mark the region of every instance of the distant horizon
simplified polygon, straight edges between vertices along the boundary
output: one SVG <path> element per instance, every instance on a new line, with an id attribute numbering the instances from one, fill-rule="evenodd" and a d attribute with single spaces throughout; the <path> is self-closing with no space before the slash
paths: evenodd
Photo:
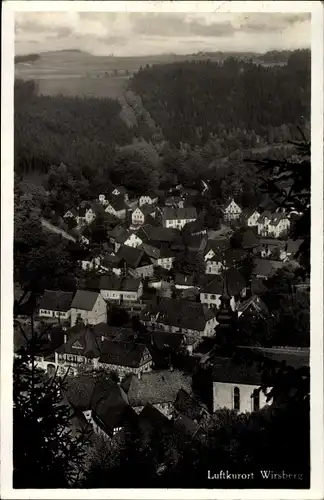
<path id="1" fill-rule="evenodd" d="M 187 56 L 203 54 L 251 54 L 264 55 L 271 52 L 293 52 L 299 50 L 311 50 L 311 47 L 307 46 L 294 49 L 289 48 L 275 49 L 271 49 L 262 51 L 238 50 L 210 50 L 206 51 L 202 50 L 195 52 L 182 53 L 176 52 L 167 52 L 155 53 L 124 55 L 116 55 L 112 53 L 102 54 L 94 54 L 89 51 L 82 49 L 75 48 L 59 49 L 37 51 L 19 52 L 15 52 L 15 56 L 26 56 L 46 54 L 54 53 L 69 52 L 74 52 L 81 53 L 101 58 L 106 57 L 112 57 L 121 59 L 126 58 L 143 58 L 148 57 L 171 56 Z"/>

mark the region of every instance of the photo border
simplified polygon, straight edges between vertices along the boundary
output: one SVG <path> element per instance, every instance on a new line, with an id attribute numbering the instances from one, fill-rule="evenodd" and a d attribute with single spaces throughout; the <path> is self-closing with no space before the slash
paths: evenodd
<path id="1" fill-rule="evenodd" d="M 319 1 L 269 2 L 241 1 L 225 2 L 195 2 L 105 1 L 8 1 L 3 3 L 2 16 L 2 77 L 1 136 L 2 140 L 1 157 L 1 293 L 1 497 L 5 499 L 54 499 L 58 498 L 103 499 L 167 499 L 214 499 L 304 499 L 315 500 L 324 498 L 323 479 L 324 462 L 323 417 L 323 58 L 323 3 Z M 311 108 L 311 315 L 311 352 L 310 356 L 311 378 L 311 488 L 307 490 L 285 489 L 136 489 L 59 489 L 55 490 L 29 489 L 20 490 L 12 488 L 12 424 L 13 306 L 13 167 L 14 161 L 13 138 L 14 40 L 14 12 L 29 11 L 67 11 L 65 10 L 98 12 L 102 11 L 155 12 L 194 12 L 295 13 L 310 12 L 312 16 L 312 26 L 311 55 L 312 59 Z"/>

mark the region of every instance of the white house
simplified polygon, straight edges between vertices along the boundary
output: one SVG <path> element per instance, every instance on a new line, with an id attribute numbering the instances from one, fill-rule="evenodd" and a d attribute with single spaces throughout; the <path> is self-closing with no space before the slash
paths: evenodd
<path id="1" fill-rule="evenodd" d="M 102 260 L 100 256 L 98 256 L 94 257 L 90 255 L 86 257 L 85 257 L 80 261 L 81 263 L 81 267 L 83 270 L 87 270 L 96 269 L 100 268 L 101 264 L 101 260 Z"/>
<path id="2" fill-rule="evenodd" d="M 48 318 L 69 319 L 71 315 L 71 306 L 74 294 L 73 292 L 72 292 L 45 290 L 39 305 L 39 316 L 44 318 Z"/>
<path id="3" fill-rule="evenodd" d="M 236 363 L 230 358 L 212 358 L 213 384 L 213 410 L 214 412 L 220 409 L 225 408 L 229 410 L 234 410 L 240 413 L 258 411 L 271 402 L 267 402 L 266 395 L 260 390 L 261 382 L 261 374 L 254 366 L 241 366 Z"/>
<path id="4" fill-rule="evenodd" d="M 143 225 L 146 221 L 147 223 L 147 218 L 150 216 L 154 216 L 155 212 L 155 208 L 151 205 L 143 205 L 143 206 L 135 208 L 135 209 L 132 213 L 132 224 L 135 226 Z"/>
<path id="5" fill-rule="evenodd" d="M 220 260 L 220 258 L 216 255 L 214 255 L 207 260 L 205 266 L 205 273 L 208 274 L 220 274 L 226 267 Z"/>
<path id="6" fill-rule="evenodd" d="M 277 238 L 278 238 L 284 234 L 287 233 L 290 227 L 290 221 L 288 217 L 280 214 L 276 217 L 272 219 L 268 226 L 268 234 L 272 235 Z"/>
<path id="7" fill-rule="evenodd" d="M 259 218 L 257 222 L 258 234 L 262 236 L 272 236 L 277 238 L 288 232 L 290 225 L 290 221 L 288 217 L 284 214 L 276 213 L 264 212 Z"/>
<path id="8" fill-rule="evenodd" d="M 109 213 L 122 220 L 126 218 L 126 211 L 128 207 L 126 205 L 123 197 L 119 196 L 115 196 L 117 197 L 112 197 L 109 201 L 107 200 L 105 211 L 105 212 Z"/>
<path id="9" fill-rule="evenodd" d="M 157 265 L 167 270 L 169 270 L 172 268 L 175 257 L 174 255 L 164 255 L 163 252 L 161 256 L 161 253 L 157 260 Z"/>
<path id="10" fill-rule="evenodd" d="M 253 227 L 257 225 L 257 222 L 261 214 L 256 210 L 254 209 L 250 209 L 252 210 L 247 211 L 244 215 L 246 222 L 249 227 Z"/>
<path id="11" fill-rule="evenodd" d="M 105 194 L 99 194 L 98 199 L 100 204 L 105 206 L 106 204 L 107 206 L 108 200 L 109 199 L 107 199 Z"/>
<path id="12" fill-rule="evenodd" d="M 114 302 L 119 302 L 123 301 L 130 302 L 135 302 L 139 300 L 143 293 L 143 285 L 140 279 L 135 278 L 125 277 L 111 276 L 107 275 L 100 278 L 100 289 L 102 297 L 106 300 Z"/>
<path id="13" fill-rule="evenodd" d="M 128 237 L 127 238 L 124 242 L 124 246 L 125 245 L 135 248 L 140 247 L 138 246 L 142 245 L 143 241 L 136 233 L 137 232 L 130 232 Z"/>
<path id="14" fill-rule="evenodd" d="M 224 219 L 229 221 L 237 219 L 242 215 L 242 208 L 233 200 L 235 199 L 231 199 L 224 207 L 223 209 L 224 215 Z"/>
<path id="15" fill-rule="evenodd" d="M 139 207 L 144 206 L 142 205 L 150 204 L 150 205 L 154 204 L 158 202 L 158 196 L 153 193 L 147 193 L 140 196 L 139 201 Z"/>
<path id="16" fill-rule="evenodd" d="M 163 212 L 162 218 L 163 226 L 169 228 L 182 229 L 187 223 L 195 221 L 197 218 L 197 212 L 195 207 L 176 208 L 170 207 L 164 207 Z"/>
<path id="17" fill-rule="evenodd" d="M 100 293 L 91 291 L 82 290 L 78 290 L 75 295 L 71 305 L 71 328 L 75 325 L 78 320 L 82 320 L 85 324 L 94 325 L 103 322 L 107 322 L 107 305 Z"/>

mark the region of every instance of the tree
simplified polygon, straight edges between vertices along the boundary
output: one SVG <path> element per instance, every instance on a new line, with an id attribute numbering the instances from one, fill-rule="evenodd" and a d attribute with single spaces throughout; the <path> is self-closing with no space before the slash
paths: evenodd
<path id="1" fill-rule="evenodd" d="M 55 373 L 52 377 L 46 376 L 44 371 L 37 366 L 37 356 L 42 356 L 44 346 L 45 330 L 39 334 L 35 333 L 32 319 L 31 336 L 28 337 L 22 329 L 26 339 L 26 343 L 19 351 L 14 359 L 13 382 L 13 400 L 14 404 L 13 417 L 13 488 L 69 488 L 78 484 L 82 471 L 85 458 L 85 449 L 91 433 L 88 427 L 84 427 L 73 437 L 71 433 L 71 409 L 60 402 L 65 380 L 60 379 Z"/>

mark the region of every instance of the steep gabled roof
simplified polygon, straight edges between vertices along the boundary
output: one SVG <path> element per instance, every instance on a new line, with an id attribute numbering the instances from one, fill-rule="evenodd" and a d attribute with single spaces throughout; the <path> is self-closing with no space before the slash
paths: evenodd
<path id="1" fill-rule="evenodd" d="M 164 207 L 163 210 L 163 219 L 166 220 L 175 220 L 192 219 L 196 219 L 197 217 L 197 212 L 195 207 L 174 208 L 172 207 Z"/>
<path id="2" fill-rule="evenodd" d="M 238 312 L 242 314 L 250 307 L 252 306 L 256 312 L 262 316 L 268 316 L 269 312 L 268 308 L 262 299 L 256 295 L 253 295 L 248 299 L 241 303 L 239 307 Z"/>
<path id="3" fill-rule="evenodd" d="M 174 403 L 177 395 L 180 389 L 184 388 L 188 393 L 192 393 L 191 384 L 191 376 L 177 370 L 172 371 L 168 370 L 162 370 L 147 373 L 143 373 L 140 380 L 136 375 L 130 375 L 126 381 L 120 385 L 127 395 L 129 404 L 133 407 L 142 406 L 148 404 L 152 405 L 162 403 Z"/>
<path id="4" fill-rule="evenodd" d="M 211 359 L 212 369 L 212 374 L 214 383 L 216 382 L 222 383 L 243 384 L 261 386 L 261 372 L 258 371 L 258 367 L 254 365 L 250 366 L 246 363 L 239 363 L 230 358 L 216 357 L 216 356 Z"/>
<path id="5" fill-rule="evenodd" d="M 45 291 L 39 305 L 39 309 L 55 311 L 66 312 L 73 306 L 71 306 L 74 294 L 73 292 L 57 291 L 49 290 L 45 290 Z"/>
<path id="6" fill-rule="evenodd" d="M 72 308 L 88 311 L 92 311 L 95 304 L 100 294 L 97 292 L 90 291 L 86 290 L 77 290 L 72 302 L 71 307 Z"/>
<path id="7" fill-rule="evenodd" d="M 177 395 L 174 405 L 175 408 L 179 413 L 184 414 L 188 417 L 193 420 L 197 420 L 204 414 L 208 413 L 207 408 L 206 408 L 190 394 L 185 391 L 184 389 L 180 389 Z"/>
<path id="8" fill-rule="evenodd" d="M 241 244 L 243 249 L 248 249 L 256 247 L 259 245 L 259 240 L 255 233 L 252 229 L 248 229 L 243 233 L 242 237 L 242 241 Z"/>
<path id="9" fill-rule="evenodd" d="M 91 328 L 83 327 L 79 328 L 74 328 L 67 331 L 68 341 L 59 347 L 56 352 L 60 353 L 73 354 L 84 356 L 90 359 L 99 357 L 100 353 L 101 345 L 100 341 L 93 332 Z"/>
<path id="10" fill-rule="evenodd" d="M 102 344 L 102 352 L 98 361 L 107 364 L 123 366 L 133 368 L 138 368 L 144 361 L 148 363 L 151 359 L 151 356 L 145 345 L 132 342 L 120 342 L 112 340 L 105 340 Z"/>
<path id="11" fill-rule="evenodd" d="M 144 321 L 150 318 L 151 314 L 157 316 L 157 323 L 159 323 L 175 327 L 197 331 L 204 331 L 206 324 L 206 322 L 214 318 L 214 314 L 212 312 L 206 305 L 199 303 L 183 299 L 162 298 L 158 305 L 150 305 L 142 312 L 141 317 Z"/>
<path id="12" fill-rule="evenodd" d="M 280 261 L 269 260 L 267 259 L 261 259 L 257 258 L 253 260 L 254 267 L 252 272 L 254 275 L 268 277 L 275 273 L 276 271 L 284 266 L 284 263 Z"/>
<path id="13" fill-rule="evenodd" d="M 125 263 L 132 268 L 136 269 L 139 265 L 145 254 L 144 250 L 143 250 L 136 248 L 131 247 L 127 245 L 122 245 L 119 249 L 116 255 L 117 258 L 121 261 L 127 262 Z"/>
<path id="14" fill-rule="evenodd" d="M 122 195 L 114 195 L 109 198 L 108 203 L 113 207 L 115 211 L 118 211 L 125 210 L 127 207 L 126 203 L 125 205 L 124 196 Z"/>
<path id="15" fill-rule="evenodd" d="M 140 279 L 128 277 L 119 277 L 115 275 L 105 275 L 100 277 L 99 284 L 99 288 L 102 290 L 109 290 L 128 291 L 137 292 L 141 283 Z"/>
<path id="16" fill-rule="evenodd" d="M 234 268 L 229 268 L 221 275 L 216 275 L 201 291 L 201 293 L 208 294 L 222 295 L 224 290 L 224 275 L 226 272 L 227 282 L 227 286 L 228 292 L 230 296 L 234 296 L 240 293 L 242 289 L 246 287 L 246 280 L 238 270 Z"/>

